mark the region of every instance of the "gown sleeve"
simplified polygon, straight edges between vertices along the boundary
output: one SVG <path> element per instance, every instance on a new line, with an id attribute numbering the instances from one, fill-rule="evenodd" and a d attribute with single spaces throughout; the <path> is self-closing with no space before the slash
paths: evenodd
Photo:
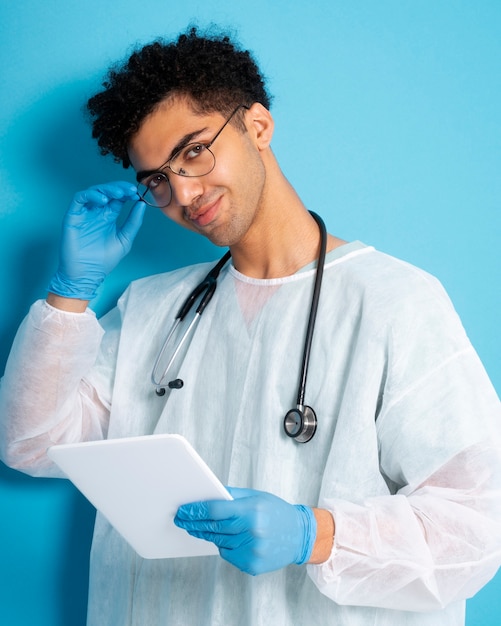
<path id="1" fill-rule="evenodd" d="M 330 510 L 335 521 L 334 546 L 330 557 L 324 564 L 308 566 L 309 574 L 321 592 L 339 604 L 376 607 L 409 611 L 432 611 L 472 596 L 494 576 L 501 562 L 501 416 L 499 399 L 455 314 L 445 310 L 438 317 L 432 314 L 409 316 L 409 324 L 399 329 L 394 325 L 388 343 L 388 376 L 376 425 L 379 469 L 388 487 L 389 495 L 356 498 L 336 497 L 329 488 L 329 477 L 325 477 L 319 506 Z"/>
<path id="2" fill-rule="evenodd" d="M 9 466 L 34 476 L 62 476 L 46 455 L 47 448 L 53 444 L 102 439 L 106 435 L 109 417 L 110 400 L 85 378 L 95 362 L 103 332 L 93 312 L 89 309 L 84 313 L 68 313 L 56 309 L 41 300 L 34 303 L 18 331 L 7 362 L 5 373 L 0 383 L 0 454 L 3 461 Z"/>
<path id="3" fill-rule="evenodd" d="M 330 559 L 318 566 L 308 566 L 310 575 L 321 592 L 339 604 L 376 607 L 409 611 L 431 611 L 443 608 L 451 602 L 471 597 L 495 575 L 501 560 L 501 503 L 499 447 L 477 445 L 463 451 L 441 467 L 416 488 L 402 490 L 393 496 L 370 498 L 360 503 L 328 498 L 321 504 L 332 513 L 336 523 L 334 547 Z"/>

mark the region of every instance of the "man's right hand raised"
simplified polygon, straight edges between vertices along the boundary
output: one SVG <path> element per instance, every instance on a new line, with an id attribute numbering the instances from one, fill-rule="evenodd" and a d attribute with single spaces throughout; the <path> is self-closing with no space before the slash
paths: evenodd
<path id="1" fill-rule="evenodd" d="M 107 276 L 130 250 L 135 237 L 141 226 L 146 206 L 138 197 L 135 184 L 120 181 L 91 187 L 85 191 L 77 192 L 64 217 L 59 256 L 59 266 L 48 287 L 49 295 L 48 302 L 54 306 L 70 311 L 77 311 L 85 310 L 87 303 L 95 297 L 99 286 Z M 126 202 L 137 200 L 122 225 L 118 227 L 117 220 Z"/>

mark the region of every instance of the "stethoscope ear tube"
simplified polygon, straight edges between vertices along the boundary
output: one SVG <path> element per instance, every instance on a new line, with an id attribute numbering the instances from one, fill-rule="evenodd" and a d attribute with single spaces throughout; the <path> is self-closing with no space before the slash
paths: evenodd
<path id="1" fill-rule="evenodd" d="M 177 345 L 162 373 L 161 377 L 157 377 L 157 371 L 164 353 L 171 337 L 181 321 L 181 318 L 177 317 L 166 340 L 156 360 L 151 377 L 151 381 L 155 386 L 157 391 L 157 395 L 165 395 L 165 389 L 167 374 L 172 365 L 172 364 L 198 322 L 201 314 L 197 312 L 196 313 L 188 328 Z M 170 388 L 181 388 L 182 386 L 173 385 L 170 381 L 167 385 Z M 164 389 L 163 393 L 159 392 L 160 389 Z"/>
<path id="2" fill-rule="evenodd" d="M 217 285 L 217 279 L 221 270 L 231 257 L 231 252 L 227 251 L 224 255 L 188 296 L 180 307 L 173 324 L 155 362 L 151 376 L 151 381 L 158 396 L 164 396 L 166 392 L 166 388 L 175 389 L 180 389 L 184 384 L 181 379 L 176 379 L 167 383 L 166 381 L 167 375 L 176 357 L 197 324 L 205 308 L 211 300 Z M 178 326 L 184 319 L 193 306 L 197 298 L 205 291 L 196 310 L 195 315 L 188 328 L 181 338 L 167 364 L 163 369 L 161 376 L 158 375 L 161 361 L 168 346 Z"/>

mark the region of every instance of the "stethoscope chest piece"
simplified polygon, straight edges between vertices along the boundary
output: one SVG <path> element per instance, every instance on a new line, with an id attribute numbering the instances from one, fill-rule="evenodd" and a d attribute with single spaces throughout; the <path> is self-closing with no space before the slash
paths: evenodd
<path id="1" fill-rule="evenodd" d="M 285 433 L 299 443 L 306 443 L 312 439 L 317 429 L 317 419 L 315 413 L 312 408 L 308 406 L 298 407 L 287 412 L 283 422 Z"/>

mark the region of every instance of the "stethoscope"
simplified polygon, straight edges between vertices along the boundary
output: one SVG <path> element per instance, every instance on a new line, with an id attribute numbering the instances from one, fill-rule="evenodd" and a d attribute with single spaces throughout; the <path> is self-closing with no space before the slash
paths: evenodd
<path id="1" fill-rule="evenodd" d="M 159 397 L 165 395 L 167 389 L 181 389 L 185 383 L 179 378 L 167 382 L 167 375 L 180 351 L 186 346 L 203 313 L 213 296 L 217 286 L 217 279 L 222 269 L 231 257 L 229 250 L 209 272 L 188 296 L 180 308 L 167 337 L 157 357 L 152 371 L 151 380 Z M 321 239 L 312 298 L 304 345 L 300 378 L 295 408 L 288 411 L 284 418 L 283 425 L 285 433 L 299 443 L 306 443 L 312 439 L 317 429 L 317 418 L 313 409 L 304 403 L 307 376 L 314 329 L 317 313 L 326 254 L 327 234 L 324 222 L 317 214 L 310 212 L 319 227 Z M 192 320 L 174 348 L 160 377 L 158 375 L 161 361 L 177 330 L 200 296 L 201 298 Z"/>

